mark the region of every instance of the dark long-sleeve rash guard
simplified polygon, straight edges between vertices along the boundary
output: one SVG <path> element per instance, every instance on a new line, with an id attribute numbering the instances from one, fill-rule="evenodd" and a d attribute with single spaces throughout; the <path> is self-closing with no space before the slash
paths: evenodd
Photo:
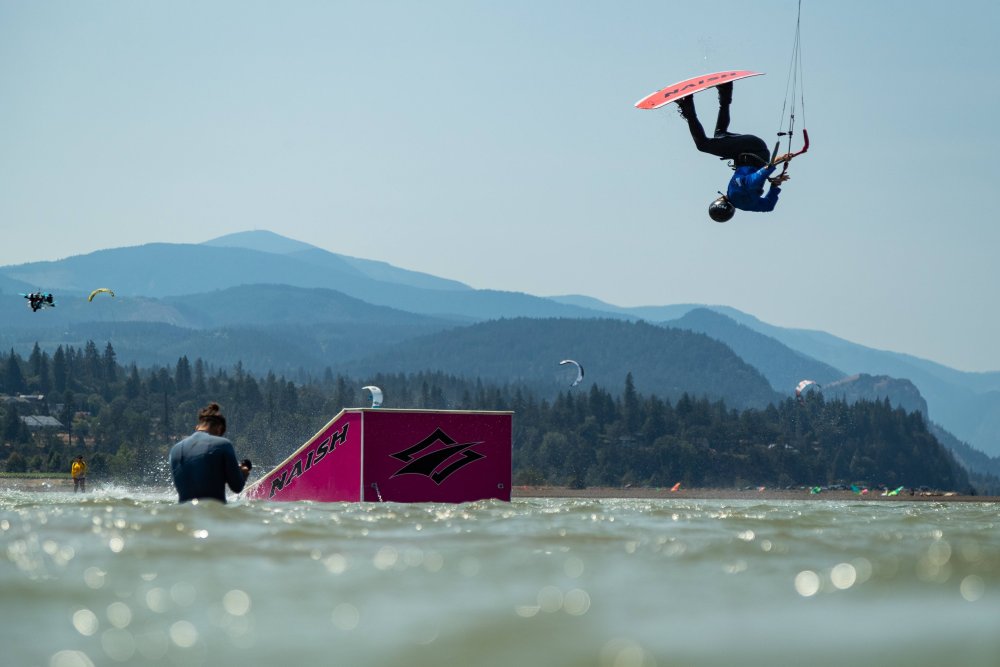
<path id="1" fill-rule="evenodd" d="M 228 439 L 212 435 L 203 431 L 196 431 L 190 436 L 174 445 L 170 451 L 169 458 L 175 486 L 179 496 L 179 503 L 195 499 L 212 498 L 226 503 L 225 488 L 227 484 L 234 493 L 239 493 L 245 486 L 245 477 L 239 466 L 233 444 Z"/>

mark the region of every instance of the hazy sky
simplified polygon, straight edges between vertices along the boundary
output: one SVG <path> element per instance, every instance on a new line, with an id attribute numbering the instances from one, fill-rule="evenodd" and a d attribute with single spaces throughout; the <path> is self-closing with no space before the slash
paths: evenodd
<path id="1" fill-rule="evenodd" d="M 821 329 L 869 346 L 914 354 L 966 370 L 1000 370 L 997 180 L 997 124 L 1000 9 L 995 1 L 804 1 L 802 18 L 805 118 L 814 146 L 793 165 L 778 207 L 772 214 L 740 213 L 725 226 L 711 222 L 705 210 L 731 174 L 722 161 L 696 151 L 674 104 L 653 113 L 632 107 L 644 95 L 688 76 L 727 69 L 751 69 L 768 73 L 736 85 L 732 129 L 774 140 L 784 99 L 796 14 L 795 0 L 721 2 L 449 1 L 22 1 L 0 0 L 0 265 L 59 258 L 111 247 L 157 242 L 195 243 L 236 231 L 265 229 L 328 249 L 462 281 L 473 286 L 549 295 L 580 293 L 625 306 L 692 302 L 731 305 L 776 325 Z M 714 122 L 715 94 L 696 97 L 706 127 Z"/>

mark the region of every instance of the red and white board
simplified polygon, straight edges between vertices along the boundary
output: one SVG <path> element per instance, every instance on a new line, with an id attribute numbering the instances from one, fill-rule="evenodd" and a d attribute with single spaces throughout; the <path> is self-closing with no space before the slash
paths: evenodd
<path id="1" fill-rule="evenodd" d="M 656 109 L 683 97 L 723 83 L 749 77 L 762 75 L 763 73 L 746 70 L 737 70 L 735 71 L 726 71 L 703 75 L 679 82 L 650 94 L 635 103 L 635 107 L 641 109 Z"/>

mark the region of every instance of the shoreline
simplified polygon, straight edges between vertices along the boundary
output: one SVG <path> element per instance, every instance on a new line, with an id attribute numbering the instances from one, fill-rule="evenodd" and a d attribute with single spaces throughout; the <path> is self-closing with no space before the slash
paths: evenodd
<path id="1" fill-rule="evenodd" d="M 541 498 L 619 499 L 734 500 L 828 500 L 870 502 L 955 502 L 1000 503 L 1000 496 L 976 496 L 939 492 L 918 492 L 911 496 L 907 490 L 896 496 L 883 496 L 877 491 L 862 496 L 846 490 L 826 490 L 813 495 L 808 488 L 796 489 L 778 489 L 682 488 L 674 492 L 668 488 L 646 487 L 591 487 L 580 489 L 558 486 L 534 486 L 514 485 L 511 490 L 513 499 Z M 67 477 L 39 478 L 0 478 L 0 490 L 36 492 L 73 492 L 73 481 Z M 93 490 L 94 481 L 88 479 L 88 486 Z"/>
<path id="2" fill-rule="evenodd" d="M 912 496 L 906 490 L 895 496 L 883 496 L 877 490 L 861 496 L 849 490 L 826 490 L 814 495 L 808 488 L 796 489 L 775 489 L 751 490 L 731 488 L 683 488 L 673 492 L 669 488 L 637 487 L 624 488 L 600 487 L 577 489 L 554 486 L 513 486 L 512 498 L 555 498 L 608 499 L 614 498 L 655 499 L 738 500 L 830 500 L 868 502 L 872 501 L 889 502 L 958 502 L 991 503 L 1000 502 L 1000 496 L 963 495 L 951 492 L 917 492 Z"/>

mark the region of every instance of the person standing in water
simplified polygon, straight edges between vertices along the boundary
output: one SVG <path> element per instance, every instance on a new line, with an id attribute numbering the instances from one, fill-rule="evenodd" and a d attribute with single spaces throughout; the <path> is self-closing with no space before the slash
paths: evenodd
<path id="1" fill-rule="evenodd" d="M 226 433 L 226 421 L 218 404 L 211 402 L 199 412 L 197 425 L 194 433 L 174 445 L 170 450 L 169 459 L 175 487 L 181 503 L 197 499 L 211 498 L 226 503 L 225 490 L 227 485 L 236 494 L 243 489 L 252 466 L 250 459 L 244 459 L 242 463 L 238 461 L 232 442 L 222 436 Z"/>
<path id="2" fill-rule="evenodd" d="M 86 479 L 87 465 L 82 455 L 78 455 L 73 461 L 71 465 L 71 474 L 74 484 L 74 492 L 86 492 Z"/>

